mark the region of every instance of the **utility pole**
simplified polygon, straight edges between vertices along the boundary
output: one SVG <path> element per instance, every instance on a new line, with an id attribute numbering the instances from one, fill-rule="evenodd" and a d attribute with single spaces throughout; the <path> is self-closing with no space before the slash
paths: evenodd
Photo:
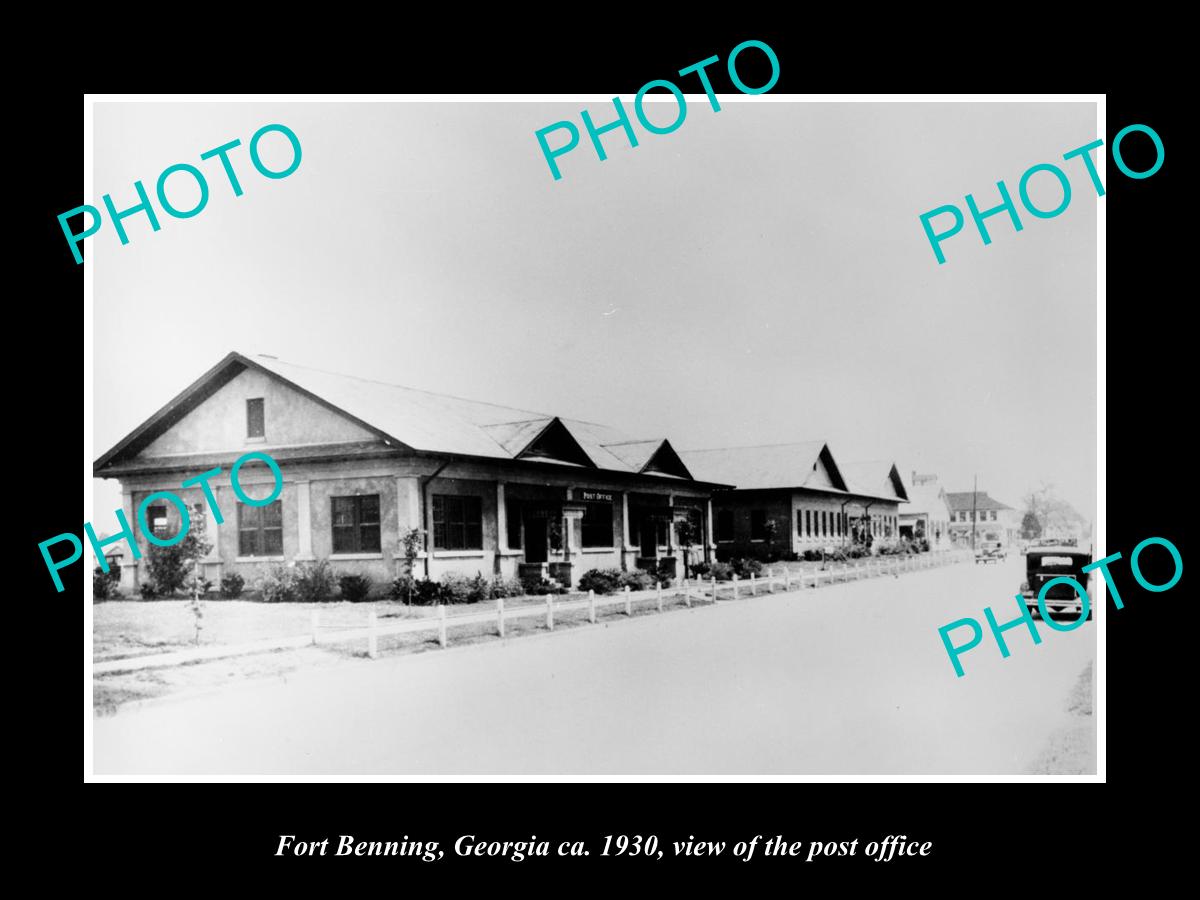
<path id="1" fill-rule="evenodd" d="M 976 529 L 977 487 L 977 473 L 974 477 L 974 487 L 972 497 L 972 521 L 971 544 L 972 551 L 974 552 L 976 547 Z"/>

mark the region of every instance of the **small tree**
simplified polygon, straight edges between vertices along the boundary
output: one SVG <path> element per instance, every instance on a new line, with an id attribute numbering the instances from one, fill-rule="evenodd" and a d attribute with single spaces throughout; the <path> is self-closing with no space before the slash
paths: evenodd
<path id="1" fill-rule="evenodd" d="M 148 556 L 148 574 L 159 596 L 168 596 L 185 587 L 190 571 L 194 571 L 196 561 L 211 551 L 212 545 L 206 543 L 197 536 L 197 529 L 194 523 L 193 528 L 179 543 L 166 547 L 152 544 Z"/>
<path id="2" fill-rule="evenodd" d="M 779 526 L 777 521 L 772 518 L 767 518 L 764 524 L 765 544 L 765 548 L 767 561 L 773 561 L 776 557 L 775 545 L 778 537 Z"/>
<path id="3" fill-rule="evenodd" d="M 678 542 L 683 551 L 684 561 L 684 566 L 683 570 L 686 575 L 690 570 L 690 557 L 692 549 L 700 538 L 699 529 L 692 518 L 679 520 L 676 524 Z"/>
<path id="4" fill-rule="evenodd" d="M 423 546 L 425 532 L 419 528 L 411 528 L 404 531 L 401 536 L 404 558 L 406 563 L 408 580 L 405 586 L 406 594 L 406 605 L 411 605 L 413 591 L 415 580 L 415 564 L 419 553 Z"/>

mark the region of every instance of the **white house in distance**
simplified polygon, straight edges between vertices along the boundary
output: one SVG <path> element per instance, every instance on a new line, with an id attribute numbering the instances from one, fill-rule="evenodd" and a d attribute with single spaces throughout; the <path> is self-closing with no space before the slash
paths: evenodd
<path id="1" fill-rule="evenodd" d="M 913 470 L 908 488 L 909 504 L 901 510 L 899 517 L 901 538 L 911 540 L 923 538 L 928 541 L 930 549 L 948 549 L 951 543 L 950 534 L 951 511 L 946 499 L 946 491 L 939 485 L 937 474 L 919 474 Z"/>

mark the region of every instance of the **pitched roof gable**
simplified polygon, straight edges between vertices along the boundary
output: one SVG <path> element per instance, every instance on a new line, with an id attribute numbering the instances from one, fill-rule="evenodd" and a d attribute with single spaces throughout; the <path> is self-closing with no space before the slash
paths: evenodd
<path id="1" fill-rule="evenodd" d="M 895 464 L 889 461 L 867 461 L 844 464 L 843 469 L 847 474 L 851 492 L 859 495 L 903 502 L 907 502 L 909 498 L 904 482 Z"/>
<path id="2" fill-rule="evenodd" d="M 636 440 L 608 426 L 556 417 L 537 412 L 469 400 L 291 364 L 271 357 L 248 357 L 233 351 L 96 461 L 94 471 L 98 474 L 111 463 L 123 461 L 141 452 L 158 436 L 247 369 L 260 371 L 370 431 L 384 444 L 404 450 L 512 460 L 542 461 L 631 473 L 653 474 L 694 480 L 666 439 Z"/>
<path id="3" fill-rule="evenodd" d="M 986 492 L 981 491 L 977 492 L 946 492 L 946 502 L 952 511 L 970 511 L 973 507 L 977 510 L 999 510 L 1012 509 L 1012 507 L 993 499 Z M 973 503 L 972 496 L 976 498 Z"/>
<path id="4" fill-rule="evenodd" d="M 826 443 L 822 441 L 798 443 L 682 451 L 679 455 L 695 477 L 708 481 L 735 484 L 738 489 L 754 489 L 807 488 L 845 493 L 847 485 L 841 471 Z M 830 484 L 820 483 L 815 477 L 820 467 L 819 462 L 829 476 Z"/>

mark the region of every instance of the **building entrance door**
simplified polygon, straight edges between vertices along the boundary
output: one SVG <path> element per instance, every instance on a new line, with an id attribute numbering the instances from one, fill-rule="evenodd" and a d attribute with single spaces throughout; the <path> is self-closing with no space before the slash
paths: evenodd
<path id="1" fill-rule="evenodd" d="M 652 517 L 646 514 L 641 521 L 639 531 L 640 553 L 642 557 L 654 558 L 658 557 L 658 522 Z"/>
<path id="2" fill-rule="evenodd" d="M 525 563 L 545 563 L 549 560 L 548 549 L 549 540 L 548 527 L 548 519 L 544 515 L 540 517 L 527 515 L 524 520 L 525 549 L 524 549 Z"/>

